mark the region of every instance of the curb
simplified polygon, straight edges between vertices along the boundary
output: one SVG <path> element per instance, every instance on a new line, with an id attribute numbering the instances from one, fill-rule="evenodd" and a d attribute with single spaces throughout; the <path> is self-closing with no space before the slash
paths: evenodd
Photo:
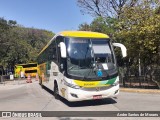
<path id="1" fill-rule="evenodd" d="M 156 89 L 152 90 L 154 89 L 143 89 L 129 88 L 120 88 L 120 91 L 124 92 L 128 92 L 139 93 L 146 93 L 151 94 L 151 93 L 155 94 L 159 94 L 160 96 L 160 90 Z"/>

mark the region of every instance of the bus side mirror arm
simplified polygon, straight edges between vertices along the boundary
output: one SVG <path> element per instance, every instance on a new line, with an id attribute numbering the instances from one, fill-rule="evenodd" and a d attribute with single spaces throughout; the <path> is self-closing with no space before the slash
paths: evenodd
<path id="1" fill-rule="evenodd" d="M 64 42 L 60 42 L 59 46 L 60 46 L 61 57 L 64 58 L 66 58 L 66 46 Z"/>
<path id="2" fill-rule="evenodd" d="M 118 47 L 120 47 L 121 48 L 122 56 L 125 57 L 127 56 L 127 50 L 125 46 L 123 44 L 119 43 L 113 43 L 113 46 Z"/>

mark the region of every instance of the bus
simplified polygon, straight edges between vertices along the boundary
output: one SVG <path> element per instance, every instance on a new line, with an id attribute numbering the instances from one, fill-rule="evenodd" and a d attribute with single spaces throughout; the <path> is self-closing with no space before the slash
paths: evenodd
<path id="1" fill-rule="evenodd" d="M 126 48 L 123 44 L 117 43 L 112 43 L 112 42 L 108 35 L 96 32 L 82 31 L 63 31 L 54 36 L 42 50 L 39 54 L 37 59 L 38 65 L 38 69 L 39 81 L 40 85 L 44 86 L 52 90 L 56 99 L 60 96 L 71 102 L 76 101 L 90 100 L 97 99 L 102 99 L 112 97 L 116 97 L 119 92 L 119 79 L 116 60 L 114 51 L 112 46 L 120 47 L 122 52 L 122 56 L 126 58 Z"/>
<path id="2" fill-rule="evenodd" d="M 29 75 L 32 77 L 36 77 L 37 71 L 38 71 L 37 68 L 37 63 L 30 63 L 26 64 L 19 64 L 15 65 L 15 71 L 14 69 L 15 73 L 15 77 L 22 77 L 21 71 L 22 73 L 23 71 L 24 75 L 23 77 L 27 77 Z"/>

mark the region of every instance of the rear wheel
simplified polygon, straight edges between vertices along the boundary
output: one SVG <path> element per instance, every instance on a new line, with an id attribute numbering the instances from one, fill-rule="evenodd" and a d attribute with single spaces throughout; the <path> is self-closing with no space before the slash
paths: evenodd
<path id="1" fill-rule="evenodd" d="M 54 85 L 54 95 L 55 99 L 59 99 L 58 86 L 56 82 Z"/>

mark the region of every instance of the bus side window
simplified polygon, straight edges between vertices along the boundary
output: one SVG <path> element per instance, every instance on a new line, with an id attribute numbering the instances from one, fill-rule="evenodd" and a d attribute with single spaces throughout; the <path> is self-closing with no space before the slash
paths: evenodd
<path id="1" fill-rule="evenodd" d="M 56 45 L 56 41 L 54 40 L 51 44 L 49 48 L 49 59 L 55 61 L 53 62 L 57 62 L 57 54 Z"/>
<path id="2" fill-rule="evenodd" d="M 59 46 L 60 42 L 64 42 L 64 37 L 60 36 L 59 36 L 56 38 L 57 50 L 58 64 L 61 72 L 62 72 L 64 68 L 64 64 L 62 59 L 61 56 L 60 47 Z"/>

